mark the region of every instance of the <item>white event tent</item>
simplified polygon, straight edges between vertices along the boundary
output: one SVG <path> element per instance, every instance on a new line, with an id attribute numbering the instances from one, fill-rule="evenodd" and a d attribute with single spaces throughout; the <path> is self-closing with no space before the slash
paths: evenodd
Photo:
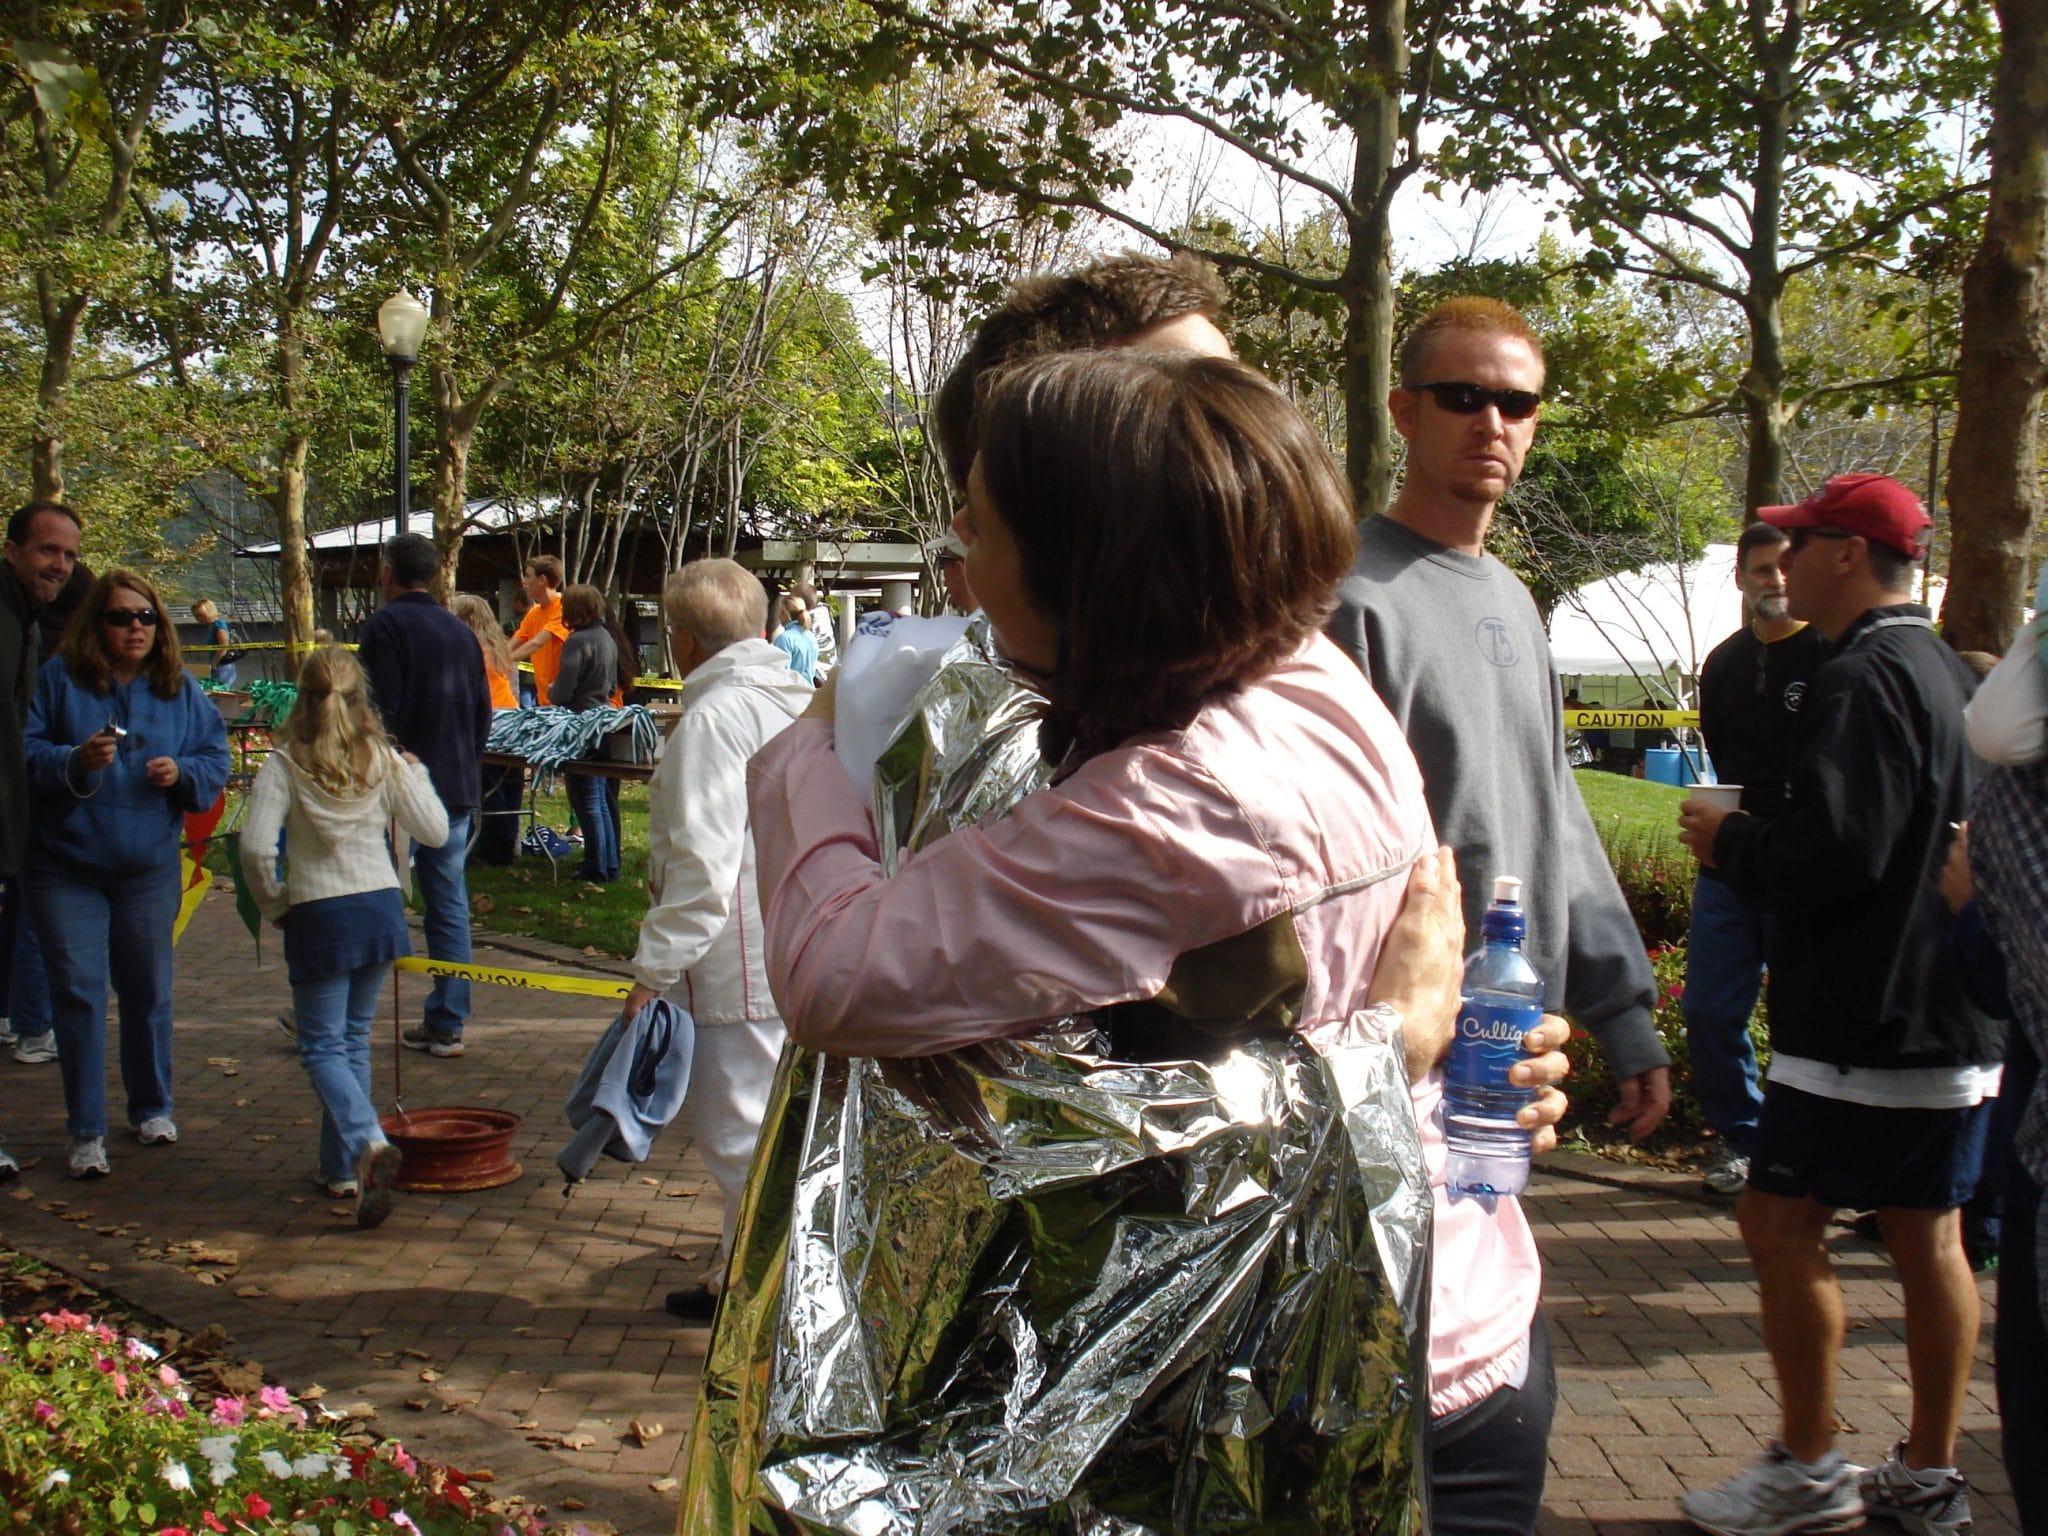
<path id="1" fill-rule="evenodd" d="M 1631 702 L 1654 684 L 1671 699 L 1690 705 L 1699 668 L 1710 651 L 1743 624 L 1741 598 L 1734 579 L 1736 545 L 1712 544 L 1700 560 L 1684 568 L 1665 564 L 1592 582 L 1565 597 L 1551 615 L 1550 640 L 1554 670 L 1561 676 L 1577 679 L 1620 678 Z M 1939 579 L 1932 584 L 1931 605 L 1938 615 L 1947 584 Z"/>

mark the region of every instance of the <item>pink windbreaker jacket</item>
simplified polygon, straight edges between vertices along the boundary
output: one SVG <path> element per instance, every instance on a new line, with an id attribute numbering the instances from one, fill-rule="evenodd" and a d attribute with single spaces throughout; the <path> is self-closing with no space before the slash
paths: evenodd
<path id="1" fill-rule="evenodd" d="M 765 919 L 769 980 L 792 1039 L 832 1054 L 884 1057 L 931 1054 L 1114 1003 L 1157 999 L 1188 1019 L 1252 1016 L 1306 1032 L 1362 1009 L 1381 945 L 1402 904 L 1408 867 L 1434 841 L 1417 766 L 1390 716 L 1351 661 L 1319 635 L 1264 680 L 1204 708 L 1184 731 L 1139 737 L 1088 761 L 1062 783 L 1026 797 L 1005 817 L 962 829 L 903 859 L 893 879 L 882 876 L 871 812 L 834 757 L 829 724 L 799 720 L 751 761 L 749 789 Z M 1421 1124 L 1439 1218 L 1432 1299 L 1431 1408 L 1440 1414 L 1474 1401 L 1517 1373 L 1535 1298 L 1536 1254 L 1518 1206 L 1503 1201 L 1497 1220 L 1470 1204 L 1446 1213 L 1441 1129 L 1432 1116 Z M 1432 1109 L 1435 1073 L 1415 1090 Z"/>

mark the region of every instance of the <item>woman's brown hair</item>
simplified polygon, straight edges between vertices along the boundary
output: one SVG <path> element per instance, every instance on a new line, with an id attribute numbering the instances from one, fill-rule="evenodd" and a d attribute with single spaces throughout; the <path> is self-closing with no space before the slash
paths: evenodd
<path id="1" fill-rule="evenodd" d="M 143 575 L 118 568 L 102 575 L 70 619 L 59 651 L 72 678 L 80 686 L 97 695 L 108 691 L 112 676 L 111 658 L 103 640 L 101 620 L 112 592 L 123 588 L 141 596 L 157 614 L 154 642 L 141 667 L 154 694 L 167 700 L 177 697 L 182 689 L 184 675 L 175 628 L 156 590 Z"/>
<path id="2" fill-rule="evenodd" d="M 1095 753 L 1140 732 L 1184 727 L 1204 702 L 1267 674 L 1322 627 L 1355 554 L 1356 538 L 1348 486 L 1323 443 L 1289 400 L 1260 374 L 1235 362 L 1189 353 L 1117 350 L 1042 357 L 1018 364 L 993 381 L 979 424 L 982 486 L 1017 545 L 1027 596 L 1058 634 L 1058 659 L 1050 690 L 1056 721 L 1082 753 Z"/>
<path id="3" fill-rule="evenodd" d="M 577 582 L 562 591 L 562 623 L 571 630 L 581 629 L 602 620 L 604 607 L 603 595 L 593 586 Z"/>

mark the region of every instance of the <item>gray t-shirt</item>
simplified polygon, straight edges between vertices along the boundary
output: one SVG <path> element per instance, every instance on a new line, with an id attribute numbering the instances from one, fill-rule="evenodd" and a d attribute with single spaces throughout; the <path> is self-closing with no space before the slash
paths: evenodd
<path id="1" fill-rule="evenodd" d="M 1656 987 L 1643 945 L 1566 761 L 1560 696 L 1540 615 L 1522 583 L 1492 555 L 1470 556 L 1437 543 L 1383 515 L 1361 524 L 1359 557 L 1342 586 L 1328 633 L 1359 665 L 1402 728 L 1419 764 L 1438 837 L 1455 848 L 1468 936 L 1476 936 L 1497 875 L 1519 876 L 1528 918 L 1527 955 L 1546 983 L 1549 1004 L 1595 1036 L 1618 1079 L 1669 1063 L 1652 1023 Z"/>

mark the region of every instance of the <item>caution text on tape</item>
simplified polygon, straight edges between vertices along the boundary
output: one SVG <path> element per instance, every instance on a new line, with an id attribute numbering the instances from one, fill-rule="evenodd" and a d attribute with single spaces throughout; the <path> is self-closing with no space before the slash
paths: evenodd
<path id="1" fill-rule="evenodd" d="M 399 971 L 457 978 L 485 984 L 611 999 L 623 999 L 631 989 L 631 982 L 498 968 L 405 956 L 394 963 Z"/>
<path id="2" fill-rule="evenodd" d="M 1698 726 L 1700 717 L 1697 710 L 1568 708 L 1563 712 L 1566 729 L 1579 730 L 1641 730 Z"/>

